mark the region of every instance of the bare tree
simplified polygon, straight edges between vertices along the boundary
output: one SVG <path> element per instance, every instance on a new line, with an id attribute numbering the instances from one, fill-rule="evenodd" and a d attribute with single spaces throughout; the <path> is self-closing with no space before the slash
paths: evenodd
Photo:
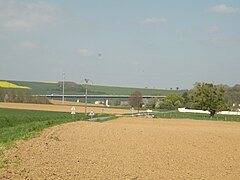
<path id="1" fill-rule="evenodd" d="M 3 102 L 4 100 L 5 95 L 5 91 L 1 88 L 0 89 L 0 102 Z"/>
<path id="2" fill-rule="evenodd" d="M 138 91 L 136 91 L 132 93 L 129 99 L 129 102 L 130 106 L 135 107 L 139 108 L 138 109 L 138 113 L 139 111 L 139 109 L 142 104 L 142 93 Z"/>

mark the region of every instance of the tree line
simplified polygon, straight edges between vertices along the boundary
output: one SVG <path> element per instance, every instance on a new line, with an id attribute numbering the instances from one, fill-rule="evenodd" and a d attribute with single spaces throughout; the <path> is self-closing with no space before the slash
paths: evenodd
<path id="1" fill-rule="evenodd" d="M 154 109 L 155 108 L 160 109 L 175 110 L 181 107 L 189 108 L 190 109 L 207 110 L 210 112 L 210 116 L 214 116 L 217 112 L 225 110 L 237 110 L 240 108 L 239 103 L 240 105 L 240 85 L 236 85 L 231 87 L 224 85 L 215 85 L 211 83 L 201 83 L 197 82 L 199 83 L 195 83 L 193 89 L 187 91 L 181 95 L 175 94 L 171 94 L 167 95 L 164 99 L 160 100 L 153 98 L 145 102 L 145 107 Z M 129 99 L 129 105 L 135 107 L 141 107 L 143 104 L 142 94 L 139 92 L 134 92 Z"/>
<path id="2" fill-rule="evenodd" d="M 0 88 L 0 102 L 7 102 L 22 103 L 26 103 L 43 104 L 50 104 L 50 103 L 47 97 L 33 96 L 30 91 L 19 91 L 9 90 L 5 90 L 2 88 Z"/>

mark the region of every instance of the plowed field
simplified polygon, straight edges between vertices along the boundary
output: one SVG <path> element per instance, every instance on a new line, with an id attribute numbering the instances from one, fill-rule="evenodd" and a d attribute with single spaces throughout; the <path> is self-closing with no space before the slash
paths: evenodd
<path id="1" fill-rule="evenodd" d="M 76 122 L 53 127 L 45 130 L 39 137 L 23 142 L 18 142 L 15 147 L 5 152 L 5 158 L 8 159 L 8 168 L 0 169 L 0 179 L 85 179 L 174 179 L 220 179 L 224 180 L 229 179 L 235 180 L 240 178 L 240 123 L 187 120 L 170 120 L 137 118 L 122 118 L 102 123 L 86 122 Z"/>

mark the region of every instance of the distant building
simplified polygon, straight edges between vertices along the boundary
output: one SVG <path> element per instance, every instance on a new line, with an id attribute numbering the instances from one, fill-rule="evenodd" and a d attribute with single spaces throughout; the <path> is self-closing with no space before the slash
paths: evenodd
<path id="1" fill-rule="evenodd" d="M 95 101 L 95 104 L 104 104 L 104 102 L 102 101 Z"/>

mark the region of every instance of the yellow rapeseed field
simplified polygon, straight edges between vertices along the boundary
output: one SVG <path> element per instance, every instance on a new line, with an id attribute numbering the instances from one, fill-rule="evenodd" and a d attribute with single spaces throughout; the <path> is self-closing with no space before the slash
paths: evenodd
<path id="1" fill-rule="evenodd" d="M 46 84 L 57 84 L 57 82 L 53 82 L 43 81 L 45 82 L 41 81 L 34 81 L 30 80 L 30 82 L 45 83 Z"/>
<path id="2" fill-rule="evenodd" d="M 4 81 L 0 81 L 0 87 L 5 88 L 15 88 L 28 89 L 32 89 L 29 87 L 25 86 L 21 86 L 11 83 Z"/>

